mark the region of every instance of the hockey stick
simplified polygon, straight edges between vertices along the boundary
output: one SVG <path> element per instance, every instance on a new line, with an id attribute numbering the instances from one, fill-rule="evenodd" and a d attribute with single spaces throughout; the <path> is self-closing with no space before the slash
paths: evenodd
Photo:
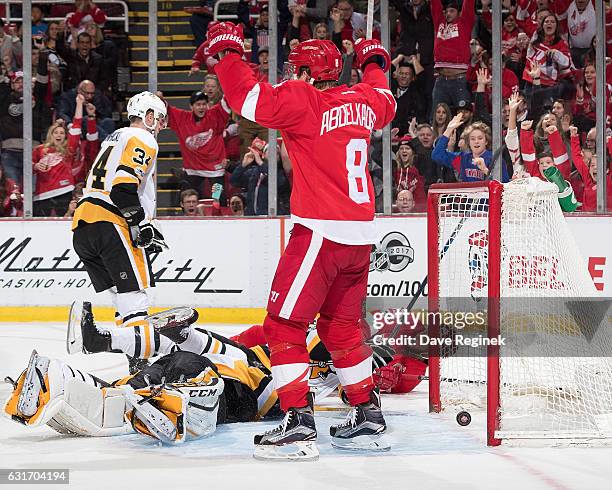
<path id="1" fill-rule="evenodd" d="M 442 260 L 458 235 L 471 213 L 479 203 L 479 201 L 475 201 L 471 206 L 467 213 L 461 219 L 457 224 L 451 235 L 441 250 L 439 257 L 439 261 Z M 424 291 L 428 283 L 428 275 L 426 275 L 421 284 L 418 290 L 405 309 L 407 311 L 411 311 L 418 300 L 424 293 Z M 492 163 L 485 180 L 490 180 L 497 163 L 506 147 L 505 144 L 496 150 L 492 157 Z M 389 338 L 395 338 L 401 328 L 401 324 L 398 323 L 391 332 Z"/>

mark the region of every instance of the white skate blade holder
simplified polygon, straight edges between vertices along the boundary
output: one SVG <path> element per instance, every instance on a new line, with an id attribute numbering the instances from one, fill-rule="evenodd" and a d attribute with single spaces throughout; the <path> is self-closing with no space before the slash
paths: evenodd
<path id="1" fill-rule="evenodd" d="M 253 454 L 254 459 L 264 461 L 315 461 L 319 459 L 319 451 L 315 441 L 302 441 L 283 445 L 257 445 Z"/>
<path id="2" fill-rule="evenodd" d="M 83 301 L 74 301 L 71 306 L 67 326 L 66 349 L 68 354 L 82 353 L 83 344 L 81 328 L 81 322 L 83 305 Z"/>
<path id="3" fill-rule="evenodd" d="M 387 438 L 383 435 L 378 434 L 376 435 L 367 435 L 357 436 L 349 439 L 337 438 L 331 437 L 331 445 L 336 448 L 342 450 L 363 451 L 382 452 L 391 450 L 391 446 Z"/>

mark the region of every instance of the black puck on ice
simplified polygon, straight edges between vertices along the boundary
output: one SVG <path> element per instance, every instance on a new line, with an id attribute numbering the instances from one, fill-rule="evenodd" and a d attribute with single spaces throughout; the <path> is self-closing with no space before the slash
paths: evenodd
<path id="1" fill-rule="evenodd" d="M 462 411 L 457 414 L 456 419 L 457 423 L 461 426 L 468 426 L 471 422 L 471 414 L 465 411 Z"/>

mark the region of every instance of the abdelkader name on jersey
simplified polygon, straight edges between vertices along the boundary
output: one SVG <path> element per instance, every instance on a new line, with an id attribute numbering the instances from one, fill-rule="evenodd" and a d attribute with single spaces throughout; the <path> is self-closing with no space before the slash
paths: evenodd
<path id="1" fill-rule="evenodd" d="M 368 105 L 364 103 L 347 103 L 334 107 L 324 112 L 322 116 L 320 135 L 338 128 L 351 125 L 356 125 L 361 126 L 369 131 L 373 130 L 376 120 L 376 116 L 372 108 Z"/>

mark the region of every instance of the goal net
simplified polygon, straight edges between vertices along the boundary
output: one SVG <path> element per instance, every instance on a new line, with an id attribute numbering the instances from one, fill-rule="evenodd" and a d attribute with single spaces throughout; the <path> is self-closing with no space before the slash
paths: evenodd
<path id="1" fill-rule="evenodd" d="M 446 322 L 440 317 L 429 325 L 430 338 L 440 338 L 439 346 L 430 347 L 430 407 L 431 411 L 487 409 L 488 444 L 497 446 L 502 439 L 529 438 L 579 439 L 612 437 L 612 337 L 608 322 L 608 302 L 599 297 L 560 208 L 555 185 L 530 177 L 503 185 L 496 182 L 431 186 L 428 199 L 429 312 L 453 313 L 454 322 Z"/>

